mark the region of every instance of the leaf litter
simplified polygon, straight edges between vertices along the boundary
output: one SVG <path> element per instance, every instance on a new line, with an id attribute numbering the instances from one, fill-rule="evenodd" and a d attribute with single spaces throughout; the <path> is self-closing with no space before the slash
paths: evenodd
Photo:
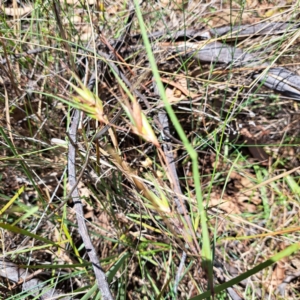
<path id="1" fill-rule="evenodd" d="M 292 99 L 297 97 L 297 84 L 292 81 L 298 75 L 297 64 L 299 58 L 297 50 L 298 37 L 289 45 L 290 38 L 283 39 L 282 45 L 278 49 L 270 31 L 263 37 L 245 30 L 240 35 L 247 36 L 241 41 L 235 41 L 235 36 L 231 32 L 226 49 L 243 49 L 235 54 L 239 59 L 246 49 L 257 45 L 258 52 L 247 54 L 252 62 L 251 66 L 241 63 L 230 65 L 232 57 L 225 61 L 220 60 L 220 54 L 225 44 L 217 42 L 211 47 L 204 45 L 210 53 L 217 51 L 215 56 L 210 56 L 207 61 L 194 58 L 201 53 L 194 53 L 185 61 L 178 51 L 178 46 L 160 47 L 160 40 L 153 40 L 153 48 L 169 100 L 173 106 L 190 141 L 198 149 L 203 191 L 211 221 L 211 231 L 215 230 L 219 240 L 216 249 L 216 263 L 223 262 L 226 267 L 227 280 L 247 270 L 249 265 L 254 265 L 281 250 L 291 241 L 298 242 L 298 235 L 255 238 L 261 234 L 299 225 L 293 220 L 299 216 L 298 195 L 294 195 L 290 186 L 284 179 L 272 182 L 267 187 L 266 193 L 271 212 L 267 219 L 263 218 L 265 211 L 262 201 L 262 188 L 249 189 L 259 183 L 254 166 L 263 173 L 266 179 L 299 167 L 299 118 L 298 103 Z M 155 151 L 151 145 L 131 132 L 128 121 L 122 116 L 115 129 L 121 155 L 116 153 L 103 158 L 113 165 L 112 155 L 122 167 L 115 171 L 109 167 L 91 165 L 90 168 L 101 169 L 101 180 L 96 179 L 87 172 L 80 183 L 86 199 L 85 216 L 90 222 L 90 229 L 101 228 L 97 244 L 124 232 L 130 233 L 125 240 L 130 246 L 149 251 L 160 249 L 157 243 L 174 243 L 174 249 L 180 249 L 179 225 L 163 225 L 156 217 L 157 212 L 153 207 L 148 209 L 138 195 L 136 184 L 144 189 L 143 197 L 151 185 L 148 173 L 159 174 L 159 160 L 154 157 Z M 66 105 L 61 106 L 35 94 L 30 102 L 26 98 L 28 76 L 20 73 L 17 86 L 2 68 L 1 94 L 7 88 L 10 92 L 10 116 L 13 126 L 14 143 L 20 152 L 41 151 L 36 155 L 30 155 L 27 162 L 34 172 L 35 180 L 49 202 L 54 193 L 57 202 L 63 195 L 63 187 L 60 181 L 66 159 L 63 149 L 50 149 L 43 153 L 44 143 L 49 147 L 51 137 L 65 139 Z M 150 13 L 145 18 L 151 27 L 150 33 L 165 27 L 171 33 L 182 29 L 188 24 L 199 31 L 195 25 L 203 24 L 212 32 L 216 33 L 216 29 L 239 23 L 251 25 L 270 17 L 277 22 L 277 5 L 262 2 L 256 6 L 254 12 L 241 13 L 241 7 L 238 3 L 233 7 L 222 6 L 218 3 L 169 3 L 165 1 L 153 4 L 154 8 L 161 11 L 162 15 L 158 20 L 147 2 L 143 8 Z M 259 273 L 236 288 L 242 294 L 250 283 L 257 298 L 267 293 L 275 299 L 296 299 L 299 288 L 297 276 L 286 287 L 282 286 L 286 277 L 299 273 L 298 254 L 277 263 L 267 274 Z M 162 104 L 152 93 L 152 78 L 147 69 L 148 63 L 138 38 L 133 35 L 131 44 L 123 46 L 119 51 L 132 69 L 131 79 L 133 83 L 141 79 L 138 89 L 149 99 L 150 109 L 143 103 L 139 103 L 147 115 L 154 118 L 156 109 Z M 12 57 L 12 66 L 21 67 L 21 59 L 25 60 L 28 69 L 35 67 L 35 73 L 31 80 L 36 80 L 42 74 L 45 80 L 37 84 L 34 90 L 52 92 L 56 90 L 66 97 L 70 96 L 65 83 L 49 71 L 54 64 L 44 65 L 42 56 L 26 55 L 20 59 Z M 3 148 L 1 166 L 4 176 L 1 185 L 1 192 L 9 197 L 25 181 L 28 196 L 32 190 L 32 184 L 20 170 L 10 151 Z M 127 287 L 129 298 L 140 299 L 151 287 L 151 280 L 145 278 L 138 264 L 138 257 L 132 256 Z M 174 144 L 174 155 L 181 183 L 190 199 L 194 199 L 194 182 L 190 178 L 191 172 L 189 160 L 181 144 Z M 108 71 L 103 68 L 99 74 L 103 81 L 100 93 L 107 115 L 117 105 L 111 96 L 124 97 L 112 77 L 102 76 Z M 165 264 L 161 256 L 157 255 L 158 266 L 154 263 L 147 264 L 148 278 L 154 278 L 161 288 L 168 275 L 159 266 Z M 275 57 L 277 66 L 272 65 L 269 73 L 272 78 L 284 80 L 266 82 L 265 78 L 261 79 L 262 84 L 252 84 L 268 66 L 257 54 L 262 52 L 265 59 Z M 177 297 L 182 300 L 196 295 L 195 285 L 185 277 L 179 285 Z M 106 8 L 112 18 L 123 21 L 127 10 L 114 4 Z M 287 24 L 291 16 L 290 3 L 280 3 L 280 23 Z M 36 202 L 37 196 L 22 197 L 16 207 L 22 204 L 44 206 Z M 113 243 L 107 243 L 100 253 L 102 258 L 116 253 Z M 20 18 L 32 11 L 27 9 L 23 11 L 4 10 L 5 15 Z M 118 217 L 114 219 L 109 211 L 105 209 L 107 199 L 111 199 Z M 195 262 L 190 272 L 199 283 L 205 284 L 205 280 L 197 271 Z M 92 131 L 96 124 L 83 116 L 83 129 Z M 103 29 L 109 39 L 116 36 L 112 28 Z M 118 189 L 112 184 L 118 176 L 124 176 Z M 172 192 L 161 182 L 162 189 L 168 197 L 172 198 Z M 279 36 L 296 28 L 292 25 L 280 31 Z M 173 41 L 169 34 L 159 37 L 169 43 Z M 13 237 L 15 244 L 22 243 L 22 235 Z M 79 24 L 88 10 L 84 7 L 80 9 L 81 17 Z M 184 6 L 187 19 L 183 21 L 181 6 Z M 179 256 L 175 254 L 174 264 L 179 265 Z M 287 92 L 282 92 L 287 80 L 289 87 Z M 105 152 L 109 149 L 104 142 L 100 142 Z M 173 144 L 177 137 L 172 127 Z M 6 251 L 13 251 L 12 245 L 7 245 Z M 148 158 L 153 164 L 142 164 Z M 5 127 L 5 119 L 1 118 L 1 126 Z M 10 217 L 14 219 L 18 215 L 14 211 Z M 249 237 L 243 240 L 226 238 Z M 69 74 L 63 66 L 59 71 Z M 76 38 L 81 29 L 72 34 Z M 253 5 L 247 2 L 248 8 L 253 9 Z M 195 17 L 194 11 L 203 13 Z M 196 207 L 191 202 L 191 212 Z M 74 232 L 74 238 L 79 241 L 79 237 Z M 298 173 L 294 173 L 296 185 Z M 32 47 L 24 46 L 26 52 Z M 46 178 L 51 178 L 50 187 Z M 166 299 L 171 296 L 166 290 Z M 241 217 L 238 222 L 233 216 Z M 163 181 L 157 175 L 157 182 Z M 172 226 L 177 234 L 172 233 Z"/>

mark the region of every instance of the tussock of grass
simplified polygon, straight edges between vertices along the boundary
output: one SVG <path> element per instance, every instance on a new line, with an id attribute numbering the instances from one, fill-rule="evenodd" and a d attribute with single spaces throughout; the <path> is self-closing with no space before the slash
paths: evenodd
<path id="1" fill-rule="evenodd" d="M 285 286 L 281 285 L 286 275 L 298 273 L 299 254 L 295 254 L 299 247 L 298 229 L 299 185 L 299 120 L 298 104 L 289 98 L 274 92 L 260 84 L 254 84 L 251 74 L 260 70 L 205 63 L 180 55 L 170 42 L 171 32 L 207 24 L 207 28 L 216 27 L 215 15 L 219 13 L 219 4 L 185 3 L 181 8 L 172 3 L 149 1 L 140 6 L 137 2 L 130 35 L 141 33 L 140 37 L 131 39 L 125 35 L 129 13 L 128 3 L 103 3 L 104 7 L 80 5 L 76 7 L 61 3 L 56 20 L 50 3 L 36 4 L 28 16 L 1 16 L 2 26 L 0 44 L 0 100 L 2 112 L 0 131 L 0 165 L 1 169 L 0 198 L 0 220 L 3 258 L 32 273 L 36 270 L 44 270 L 43 276 L 36 274 L 37 278 L 58 292 L 67 294 L 73 299 L 101 299 L 78 229 L 73 205 L 69 195 L 67 164 L 67 134 L 75 108 L 82 111 L 78 134 L 76 165 L 81 178 L 78 186 L 89 232 L 115 298 L 144 299 L 206 299 L 214 291 L 220 299 L 228 299 L 231 286 L 247 300 L 267 297 L 296 299 L 300 296 L 296 278 Z M 280 35 L 250 36 L 243 40 L 232 39 L 226 43 L 261 57 L 271 64 L 281 65 L 296 73 L 299 55 L 297 45 L 298 31 L 290 31 Z M 1 295 L 9 299 L 30 299 L 17 285 L 11 289 L 3 278 Z M 243 14 L 254 18 L 247 7 L 233 3 L 231 23 L 237 26 L 245 21 Z M 164 136 L 160 127 L 159 113 L 167 115 L 170 136 Z M 281 20 L 296 20 L 295 8 L 282 11 Z M 160 39 L 148 39 L 147 33 L 160 30 L 167 32 Z M 92 140 L 98 129 L 109 126 L 100 140 Z M 183 203 L 186 207 L 180 215 L 178 209 Z M 120 115 L 112 125 L 112 119 L 120 111 Z M 110 51 L 115 45 L 119 55 Z M 175 175 L 169 170 L 174 162 Z M 121 39 L 129 43 L 118 46 Z M 277 21 L 276 13 L 269 21 Z M 224 23 L 231 21 L 222 15 Z M 119 71 L 126 75 L 129 85 Z M 165 147 L 169 147 L 170 161 Z"/>

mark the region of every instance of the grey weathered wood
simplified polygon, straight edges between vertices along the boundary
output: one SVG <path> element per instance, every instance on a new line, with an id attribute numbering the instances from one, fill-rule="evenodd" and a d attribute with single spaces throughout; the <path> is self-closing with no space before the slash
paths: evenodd
<path id="1" fill-rule="evenodd" d="M 252 75 L 252 77 L 262 84 L 272 89 L 296 100 L 300 101 L 300 76 L 282 67 L 274 67 L 270 68 L 270 64 L 262 61 L 264 59 L 260 56 L 245 52 L 241 49 L 227 45 L 228 44 L 217 42 L 213 42 L 204 45 L 199 49 L 188 48 L 188 52 L 185 53 L 181 52 L 181 55 L 193 58 L 201 62 L 210 63 L 223 64 L 230 65 L 234 67 L 264 67 L 261 71 Z"/>
<path id="2" fill-rule="evenodd" d="M 68 296 L 63 297 L 64 294 L 58 291 L 54 288 L 49 287 L 46 283 L 38 279 L 33 278 L 26 280 L 30 274 L 25 268 L 20 268 L 17 264 L 3 260 L 0 260 L 0 276 L 8 279 L 16 283 L 23 282 L 21 284 L 23 292 L 25 292 L 32 296 L 37 297 L 40 299 L 56 299 L 67 300 L 76 299 L 76 298 Z"/>

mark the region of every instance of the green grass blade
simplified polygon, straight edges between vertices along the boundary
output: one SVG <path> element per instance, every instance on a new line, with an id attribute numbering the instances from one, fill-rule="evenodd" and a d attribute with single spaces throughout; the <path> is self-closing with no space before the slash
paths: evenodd
<path id="1" fill-rule="evenodd" d="M 225 283 L 215 287 L 214 290 L 215 294 L 219 293 L 230 287 L 232 287 L 237 284 L 238 284 L 243 280 L 263 270 L 284 258 L 291 255 L 300 249 L 300 243 L 295 243 L 282 251 L 273 256 L 264 262 L 256 266 L 250 270 Z M 207 290 L 207 292 L 192 298 L 189 299 L 191 300 L 201 300 L 207 298 L 211 296 L 211 292 Z"/>
<path id="2" fill-rule="evenodd" d="M 157 66 L 151 47 L 147 34 L 141 11 L 137 0 L 134 0 L 135 7 L 138 20 L 142 35 L 143 40 L 146 50 L 149 61 L 153 74 L 155 80 L 161 97 L 164 103 L 167 112 L 179 136 L 191 158 L 192 162 L 193 178 L 195 183 L 195 187 L 198 207 L 200 214 L 201 218 L 202 234 L 202 259 L 204 268 L 208 275 L 208 279 L 210 284 L 210 288 L 213 289 L 212 259 L 207 221 L 206 211 L 204 210 L 202 192 L 201 190 L 200 177 L 198 166 L 198 155 L 188 140 L 179 121 L 174 112 L 166 96 L 165 90 L 159 74 Z"/>

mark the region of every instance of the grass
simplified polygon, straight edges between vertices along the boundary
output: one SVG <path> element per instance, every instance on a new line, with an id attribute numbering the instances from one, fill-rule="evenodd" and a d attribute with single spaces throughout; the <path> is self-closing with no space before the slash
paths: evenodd
<path id="1" fill-rule="evenodd" d="M 166 41 L 171 32 L 205 22 L 213 27 L 214 15 L 222 10 L 215 3 L 212 10 L 196 3 L 192 10 L 187 3 L 183 9 L 148 1 L 142 7 L 135 1 L 136 12 L 131 32 L 142 32 L 138 49 L 119 49 L 121 60 L 101 56 L 96 45 L 101 41 L 100 50 L 110 54 L 103 45 L 123 36 L 129 11 L 127 4 L 103 3 L 104 7 L 82 5 L 77 8 L 61 3 L 61 9 L 55 20 L 52 3 L 35 3 L 34 10 L 27 16 L 2 15 L 1 44 L 1 60 L 8 59 L 8 63 L 0 65 L 0 103 L 3 113 L 0 128 L 0 165 L 2 173 L 0 188 L 0 218 L 2 257 L 29 273 L 44 271 L 34 276 L 47 286 L 74 299 L 101 299 L 91 264 L 78 231 L 76 216 L 69 194 L 67 163 L 68 130 L 75 108 L 83 111 L 79 128 L 76 163 L 78 174 L 83 173 L 78 187 L 89 232 L 115 299 L 208 299 L 214 293 L 216 299 L 229 299 L 229 286 L 246 299 L 256 299 L 266 295 L 273 299 L 299 299 L 297 278 L 286 286 L 284 297 L 277 291 L 287 274 L 299 271 L 297 265 L 299 261 L 298 213 L 299 201 L 298 104 L 262 86 L 254 86 L 249 74 L 254 70 L 200 63 L 191 58 L 183 58 L 168 50 L 162 50 L 160 43 Z M 297 42 L 298 32 L 274 36 L 250 37 L 243 41 L 235 40 L 230 44 L 251 51 L 263 52 L 269 63 L 276 63 L 290 68 L 298 59 Z M 11 299 L 32 299 L 38 296 L 4 279 L 1 283 L 1 297 Z M 99 142 L 90 142 L 100 126 L 107 125 L 121 107 L 123 114 Z M 163 137 L 157 121 L 161 112 L 168 116 L 171 139 Z M 258 143 L 257 147 L 269 155 L 269 159 L 263 162 L 252 157 L 250 137 Z M 107 64 L 111 61 L 119 66 L 131 82 L 132 88 Z M 149 40 L 146 33 L 166 29 L 166 36 L 158 40 Z M 99 61 L 100 67 L 96 73 L 96 82 L 92 91 L 88 90 L 89 81 Z M 287 8 L 280 17 L 289 20 L 296 18 L 295 13 Z M 31 55 L 24 52 L 37 47 L 46 47 L 47 51 Z M 185 89 L 198 96 L 178 101 Z M 171 144 L 173 157 L 170 161 L 164 147 Z M 240 3 L 240 11 L 245 14 L 252 9 Z M 177 211 L 184 201 L 186 208 L 182 214 Z M 136 95 L 135 88 L 146 97 L 146 101 Z M 244 23 L 241 13 L 234 24 Z M 232 19 L 238 10 L 233 2 Z M 90 43 L 82 39 L 85 35 L 93 38 Z M 77 23 L 79 11 L 84 16 Z M 176 173 L 170 172 L 174 161 Z M 223 9 L 231 8 L 226 2 Z M 180 185 L 175 185 L 177 175 Z M 175 89 L 177 83 L 183 88 Z"/>

